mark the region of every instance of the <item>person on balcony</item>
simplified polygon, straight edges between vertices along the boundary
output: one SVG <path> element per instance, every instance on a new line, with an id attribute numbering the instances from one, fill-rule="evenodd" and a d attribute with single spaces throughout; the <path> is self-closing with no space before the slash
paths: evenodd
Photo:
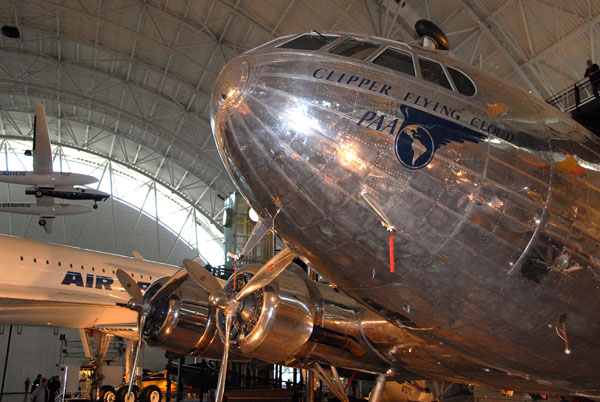
<path id="1" fill-rule="evenodd" d="M 589 77 L 590 82 L 594 92 L 595 97 L 598 98 L 599 94 L 598 89 L 600 85 L 600 69 L 598 65 L 594 63 L 593 64 L 591 60 L 587 60 L 586 65 L 587 63 L 587 68 L 585 71 L 584 77 Z"/>

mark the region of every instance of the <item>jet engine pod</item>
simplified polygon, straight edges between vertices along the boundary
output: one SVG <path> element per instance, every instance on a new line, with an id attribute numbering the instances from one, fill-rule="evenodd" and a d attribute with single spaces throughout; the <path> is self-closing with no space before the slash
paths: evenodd
<path id="1" fill-rule="evenodd" d="M 423 48 L 436 48 L 442 50 L 449 50 L 450 48 L 449 42 L 443 31 L 436 25 L 432 22 L 427 20 L 420 20 L 415 23 L 415 30 L 418 36 L 423 39 Z"/>
<path id="2" fill-rule="evenodd" d="M 144 340 L 150 345 L 179 354 L 201 355 L 207 358 L 220 358 L 223 346 L 216 333 L 215 314 L 208 302 L 208 295 L 191 280 L 186 280 L 184 284 L 171 294 L 154 302 L 151 307 L 151 311 L 146 320 L 143 330 Z M 144 294 L 144 300 L 150 300 L 168 278 L 161 278 L 153 283 Z"/>
<path id="3" fill-rule="evenodd" d="M 237 343 L 238 350 L 246 356 L 273 363 L 280 362 L 291 356 L 308 341 L 313 331 L 314 321 L 313 302 L 307 297 L 310 293 L 305 283 L 301 278 L 306 277 L 306 272 L 292 262 L 279 276 L 266 286 L 256 291 L 243 299 L 237 313 L 234 318 L 230 339 Z M 236 291 L 240 291 L 261 265 L 249 265 L 236 275 Z M 223 338 L 225 317 L 223 313 L 219 311 L 219 333 Z M 233 279 L 231 278 L 224 287 L 225 291 L 233 293 Z"/>

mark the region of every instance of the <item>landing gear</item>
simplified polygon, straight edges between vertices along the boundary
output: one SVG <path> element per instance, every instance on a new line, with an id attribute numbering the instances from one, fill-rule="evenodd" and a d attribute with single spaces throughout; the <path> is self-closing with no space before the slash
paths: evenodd
<path id="1" fill-rule="evenodd" d="M 116 394 L 115 389 L 111 386 L 109 385 L 105 385 L 101 387 L 99 394 L 99 402 L 116 402 Z"/>
<path id="2" fill-rule="evenodd" d="M 93 208 L 93 209 L 97 209 L 98 207 L 97 203 L 95 202 L 94 201 Z"/>
<path id="3" fill-rule="evenodd" d="M 116 402 L 134 402 L 137 400 L 139 392 L 137 386 L 132 387 L 131 393 L 129 397 L 130 398 L 127 398 L 128 390 L 128 386 L 124 385 L 116 391 Z"/>
<path id="4" fill-rule="evenodd" d="M 151 385 L 146 387 L 142 390 L 141 397 L 141 402 L 160 402 L 161 400 L 161 393 L 160 389 L 156 386 L 155 385 Z"/>
<path id="5" fill-rule="evenodd" d="M 47 221 L 45 219 L 41 218 L 40 220 L 39 218 L 38 224 L 43 227 L 46 225 Z"/>
<path id="6" fill-rule="evenodd" d="M 41 190 L 37 190 L 35 191 L 35 195 L 37 198 L 41 198 L 43 196 L 43 192 Z"/>

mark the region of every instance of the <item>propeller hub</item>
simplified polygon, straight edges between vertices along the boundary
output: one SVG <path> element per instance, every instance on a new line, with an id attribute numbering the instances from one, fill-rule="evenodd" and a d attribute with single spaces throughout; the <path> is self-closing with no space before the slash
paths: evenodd
<path id="1" fill-rule="evenodd" d="M 149 306 L 142 301 L 134 299 L 130 299 L 132 300 L 129 300 L 127 305 L 129 309 L 136 311 L 140 313 L 145 313 L 149 308 Z"/>
<path id="2" fill-rule="evenodd" d="M 209 297 L 209 302 L 220 310 L 227 311 L 230 307 L 233 302 L 235 308 L 237 308 L 237 302 L 227 294 L 221 291 L 217 293 L 211 293 Z"/>

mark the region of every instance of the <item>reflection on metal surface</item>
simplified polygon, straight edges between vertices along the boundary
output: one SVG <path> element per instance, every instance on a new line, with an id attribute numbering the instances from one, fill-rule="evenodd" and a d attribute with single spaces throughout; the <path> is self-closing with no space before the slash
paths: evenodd
<path id="1" fill-rule="evenodd" d="M 411 332 L 405 341 L 369 338 L 380 358 L 422 376 L 474 382 L 530 391 L 579 392 L 600 395 L 600 310 L 588 306 L 600 306 L 600 142 L 592 134 L 549 106 L 443 54 L 377 38 L 363 37 L 365 42 L 382 44 L 372 55 L 361 61 L 327 53 L 353 35 L 344 35 L 321 49 L 306 51 L 265 46 L 228 62 L 224 74 L 247 65 L 248 77 L 234 106 L 226 107 L 215 97 L 231 87 L 216 82 L 211 115 L 216 144 L 228 171 L 241 192 L 260 216 L 274 216 L 275 230 L 320 272 L 348 295 L 398 327 L 432 330 Z M 476 95 L 468 97 L 440 85 L 370 62 L 388 46 L 406 49 L 418 62 L 419 56 L 462 71 L 477 87 Z M 569 318 L 570 355 L 565 355 L 563 342 L 547 325 L 550 319 L 566 312 Z M 381 227 L 382 215 L 399 231 L 395 234 L 394 273 L 389 272 L 388 234 Z M 310 353 L 325 357 L 335 353 L 319 343 Z M 569 255 L 567 268 L 555 264 L 565 252 Z M 375 209 L 361 194 L 366 191 L 378 203 Z M 356 356 L 348 352 L 348 364 Z"/>
<path id="2" fill-rule="evenodd" d="M 500 102 L 498 103 L 489 103 L 487 104 L 490 115 L 494 117 L 497 117 L 505 115 L 509 107 L 505 104 Z"/>

